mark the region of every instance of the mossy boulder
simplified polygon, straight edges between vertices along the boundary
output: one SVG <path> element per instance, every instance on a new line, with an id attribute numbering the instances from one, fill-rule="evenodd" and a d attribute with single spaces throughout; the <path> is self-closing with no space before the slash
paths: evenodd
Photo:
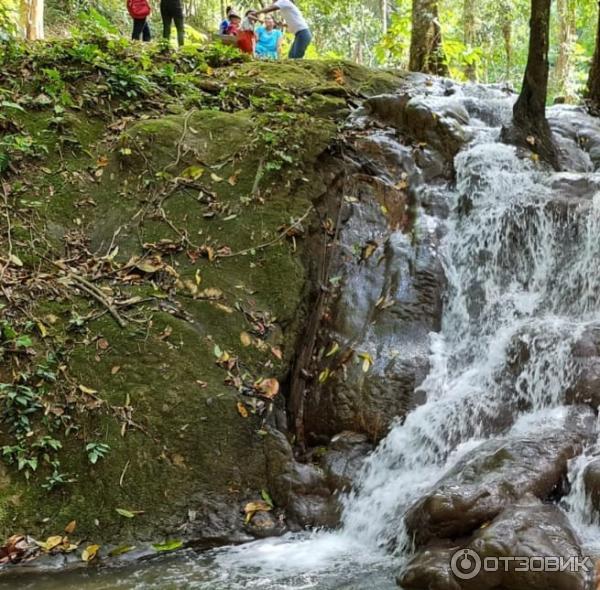
<path id="1" fill-rule="evenodd" d="M 3 465 L 0 474 L 0 534 L 27 533 L 39 538 L 60 533 L 68 522 L 77 521 L 75 537 L 109 545 L 176 538 L 207 544 L 245 540 L 257 532 L 243 510 L 248 502 L 267 498 L 285 475 L 296 471 L 286 426 L 285 386 L 309 309 L 306 294 L 311 288 L 311 263 L 304 254 L 310 232 L 323 231 L 313 204 L 328 191 L 321 166 L 350 107 L 348 98 L 391 90 L 399 78 L 391 72 L 375 72 L 343 62 L 248 63 L 211 68 L 201 64 L 186 81 L 170 86 L 152 103 L 151 85 L 165 79 L 165 56 L 157 56 L 157 71 L 143 71 L 146 81 L 117 103 L 107 89 L 112 82 L 95 64 L 79 65 L 93 69 L 95 83 L 69 81 L 70 104 L 95 104 L 89 114 L 80 108 L 30 108 L 16 114 L 16 127 L 40 147 L 39 153 L 22 155 L 8 173 L 14 209 L 13 254 L 22 266 L 9 268 L 11 277 L 22 276 L 30 291 L 18 293 L 27 304 L 29 323 L 13 308 L 3 316 L 31 333 L 27 367 L 54 351 L 62 356 L 54 378 L 39 398 L 45 406 L 32 417 L 31 440 L 49 430 L 47 415 L 70 426 L 51 432 L 61 446 L 39 460 L 28 481 L 15 465 Z M 14 100 L 29 105 L 38 80 L 33 73 L 33 82 L 13 87 Z M 66 41 L 56 68 L 68 75 L 71 47 Z M 13 434 L 2 426 L 0 446 L 13 444 Z M 193 58 L 187 52 L 176 65 L 184 69 Z M 93 457 L 93 445 L 105 445 L 102 455 Z M 323 505 L 328 503 L 326 488 L 319 484 Z M 53 468 L 60 481 L 49 484 Z M 286 508 L 275 504 L 273 515 Z M 1 379 L 11 381 L 10 370 Z"/>

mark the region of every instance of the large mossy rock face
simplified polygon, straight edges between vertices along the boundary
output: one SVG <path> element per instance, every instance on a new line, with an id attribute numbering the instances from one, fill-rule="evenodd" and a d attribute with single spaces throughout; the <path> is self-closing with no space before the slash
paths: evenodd
<path id="1" fill-rule="evenodd" d="M 261 432 L 261 418 L 242 418 L 236 404 L 242 400 L 234 388 L 225 386 L 227 371 L 216 364 L 215 347 L 236 355 L 255 377 L 281 378 L 294 347 L 306 278 L 304 267 L 284 240 L 251 256 L 237 256 L 216 261 L 192 260 L 183 252 L 169 259 L 181 282 L 195 284 L 197 271 L 202 280 L 199 289 L 219 289 L 218 301 L 195 298 L 184 288 L 152 310 L 152 322 L 142 330 L 133 323 L 122 329 L 108 314 L 90 325 L 89 345 L 77 347 L 70 359 L 71 377 L 96 392 L 111 409 L 131 407 L 131 426 L 122 437 L 123 420 L 112 415 L 82 417 L 82 437 L 108 443 L 111 452 L 95 465 L 89 465 L 80 444 L 67 442 L 72 448 L 62 461 L 62 469 L 78 478 L 63 490 L 48 494 L 34 484 L 24 488 L 16 475 L 4 490 L 5 530 L 39 531 L 42 519 L 51 518 L 42 530 L 53 531 L 76 518 L 79 529 L 94 538 L 117 540 L 133 536 L 151 539 L 176 531 L 183 524 L 187 536 L 207 541 L 242 540 L 243 504 L 269 488 L 264 441 L 272 436 L 267 429 Z M 117 258 L 126 261 L 142 254 L 139 243 L 178 242 L 177 227 L 194 241 L 210 239 L 235 253 L 256 243 L 267 241 L 290 219 L 300 217 L 310 205 L 309 197 L 293 192 L 294 179 L 267 195 L 263 205 L 242 206 L 239 198 L 252 192 L 260 154 L 251 151 L 217 171 L 225 180 L 211 180 L 209 168 L 226 162 L 245 150 L 257 126 L 249 113 L 195 112 L 139 122 L 126 130 L 119 145 L 139 145 L 139 153 L 112 156 L 99 182 L 85 186 L 96 206 L 85 211 L 84 228 L 93 251 L 119 248 Z M 177 190 L 161 203 L 164 219 L 151 202 L 153 190 L 144 188 L 149 168 L 162 171 L 178 159 L 178 152 L 187 154 L 173 167 L 174 174 L 190 166 L 207 166 L 207 184 L 221 207 L 230 206 L 229 221 L 205 217 L 205 206 L 197 201 L 199 190 Z M 313 163 L 330 142 L 336 127 L 325 122 L 316 129 L 305 128 L 302 172 L 314 180 Z M 57 243 L 69 235 L 74 193 L 64 191 L 48 206 L 52 232 Z M 240 333 L 253 331 L 243 311 L 268 315 L 275 322 L 262 350 L 241 345 Z M 40 302 L 40 314 L 51 311 L 58 319 L 53 330 L 67 329 L 71 301 Z M 131 288 L 132 296 L 154 297 L 148 276 Z M 116 508 L 145 512 L 133 520 L 118 516 Z M 269 351 L 272 346 L 286 352 L 282 362 Z M 237 173 L 235 187 L 226 179 Z"/>
<path id="2" fill-rule="evenodd" d="M 333 515 L 336 510 L 320 472 L 305 473 L 295 464 L 287 438 L 273 428 L 286 426 L 283 393 L 271 407 L 264 399 L 240 394 L 244 387 L 268 378 L 284 382 L 306 315 L 305 297 L 310 277 L 302 258 L 303 241 L 315 219 L 311 203 L 328 192 L 319 168 L 348 110 L 346 98 L 394 88 L 396 76 L 339 63 L 243 64 L 212 70 L 197 83 L 211 108 L 182 109 L 188 98 L 173 96 L 170 103 L 139 113 L 133 104 L 114 119 L 73 109 L 61 116 L 60 132 L 76 138 L 74 148 L 66 150 L 44 105 L 18 119 L 20 129 L 46 142 L 49 152 L 36 161 L 23 160 L 10 180 L 15 204 L 36 200 L 35 230 L 45 248 L 31 251 L 27 226 L 14 228 L 15 253 L 28 271 L 52 258 L 60 264 L 45 268 L 50 278 L 64 280 L 50 295 L 33 299 L 31 311 L 45 327 L 43 338 L 34 337 L 31 354 L 44 355 L 44 342 L 68 349 L 63 373 L 76 397 L 75 432 L 61 435 L 60 470 L 71 481 L 50 491 L 42 486 L 47 469 L 44 465 L 28 482 L 13 466 L 3 467 L 0 482 L 0 534 L 25 532 L 41 538 L 61 532 L 69 521 L 77 520 L 77 537 L 116 543 L 173 537 L 211 543 L 249 539 L 243 507 L 289 485 L 293 493 L 273 493 L 295 509 L 297 527 L 319 522 L 319 502 Z M 126 321 L 123 328 L 96 298 L 67 278 L 71 271 L 90 280 L 109 301 L 125 302 L 117 311 Z M 111 447 L 106 456 L 91 464 L 85 445 L 98 442 Z M 3 428 L 0 444 L 11 445 L 11 435 Z M 295 231 L 294 241 L 281 235 L 291 225 Z"/>

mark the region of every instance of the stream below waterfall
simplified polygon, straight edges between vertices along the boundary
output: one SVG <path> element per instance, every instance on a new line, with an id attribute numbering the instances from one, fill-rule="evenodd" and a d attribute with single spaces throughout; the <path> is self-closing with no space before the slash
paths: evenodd
<path id="1" fill-rule="evenodd" d="M 393 427 L 374 453 L 367 459 L 354 492 L 345 499 L 341 530 L 293 535 L 200 553 L 190 551 L 115 568 L 78 570 L 0 578 L 0 587 L 38 590 L 171 589 L 226 590 L 251 589 L 390 590 L 397 587 L 395 579 L 412 550 L 413 539 L 403 523 L 403 514 L 483 441 L 549 436 L 570 418 L 565 394 L 576 382 L 578 369 L 572 351 L 584 333 L 600 321 L 600 182 L 590 145 L 600 141 L 600 125 L 576 107 L 552 106 L 548 114 L 569 169 L 556 174 L 513 147 L 499 143 L 500 127 L 509 120 L 514 96 L 498 88 L 454 85 L 451 95 L 422 85 L 425 104 L 444 118 L 447 101 L 463 106 L 470 118 L 461 125 L 468 139 L 454 160 L 455 178 L 436 191 L 443 195 L 450 213 L 444 221 L 441 249 L 433 254 L 442 258 L 447 284 L 441 333 L 431 335 L 430 372 L 420 388 L 426 401 Z M 569 488 L 557 501 L 580 537 L 585 554 L 600 554 L 600 529 L 596 526 L 581 477 L 586 465 L 599 455 L 594 436 L 582 455 L 570 461 Z M 565 205 L 563 186 L 585 185 L 587 189 L 578 206 Z M 418 211 L 416 232 L 431 232 L 428 212 Z"/>

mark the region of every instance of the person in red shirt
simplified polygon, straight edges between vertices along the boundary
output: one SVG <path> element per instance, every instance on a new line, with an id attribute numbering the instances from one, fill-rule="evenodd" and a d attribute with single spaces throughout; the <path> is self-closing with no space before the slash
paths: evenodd
<path id="1" fill-rule="evenodd" d="M 151 7 L 148 0 L 127 0 L 127 8 L 130 15 L 133 20 L 133 26 L 132 39 L 135 40 L 142 38 L 144 42 L 149 42 L 151 39 L 151 33 L 147 18 L 151 15 Z"/>
<path id="2" fill-rule="evenodd" d="M 256 47 L 256 41 L 255 24 L 258 20 L 258 16 L 256 10 L 249 10 L 246 14 L 244 19 L 241 25 L 241 29 L 237 36 L 237 47 L 244 53 L 254 56 Z"/>
<path id="3" fill-rule="evenodd" d="M 229 24 L 225 31 L 225 35 L 237 36 L 240 31 L 241 17 L 236 13 L 232 10 L 229 14 L 228 18 Z"/>

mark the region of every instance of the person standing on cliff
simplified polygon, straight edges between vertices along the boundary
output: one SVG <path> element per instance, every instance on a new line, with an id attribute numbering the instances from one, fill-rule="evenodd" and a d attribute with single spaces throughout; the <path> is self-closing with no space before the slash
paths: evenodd
<path id="1" fill-rule="evenodd" d="M 151 7 L 148 0 L 127 0 L 127 8 L 130 15 L 133 20 L 133 26 L 132 39 L 135 40 L 142 38 L 144 42 L 149 42 L 151 39 L 151 33 L 147 18 L 151 15 Z"/>
<path id="2" fill-rule="evenodd" d="M 257 12 L 260 14 L 268 14 L 279 10 L 287 23 L 289 31 L 294 34 L 295 38 L 289 53 L 289 59 L 300 59 L 304 58 L 306 51 L 312 40 L 312 35 L 308 24 L 297 5 L 291 0 L 277 0 L 271 6 Z"/>
<path id="3" fill-rule="evenodd" d="M 160 6 L 160 10 L 163 23 L 163 37 L 168 40 L 170 39 L 172 25 L 174 22 L 177 32 L 178 47 L 184 46 L 184 17 L 182 0 L 161 0 Z"/>

